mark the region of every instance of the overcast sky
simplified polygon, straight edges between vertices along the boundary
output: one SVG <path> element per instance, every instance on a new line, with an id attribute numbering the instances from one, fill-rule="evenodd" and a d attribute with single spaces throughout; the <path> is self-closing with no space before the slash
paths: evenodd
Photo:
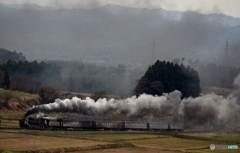
<path id="1" fill-rule="evenodd" d="M 57 8 L 69 8 L 67 9 L 76 8 L 85 8 L 87 9 L 97 7 L 111 3 L 123 6 L 131 7 L 150 8 L 150 9 L 155 8 L 161 8 L 169 10 L 190 10 L 195 11 L 201 13 L 221 13 L 229 15 L 236 17 L 240 17 L 240 10 L 239 8 L 240 4 L 240 0 L 0 0 L 0 3 L 11 4 L 36 4 L 42 6 L 47 6 Z"/>

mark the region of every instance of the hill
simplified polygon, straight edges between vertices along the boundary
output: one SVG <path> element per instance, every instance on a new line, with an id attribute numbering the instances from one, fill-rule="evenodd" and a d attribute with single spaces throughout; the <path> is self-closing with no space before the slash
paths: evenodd
<path id="1" fill-rule="evenodd" d="M 144 9 L 130 8 L 113 5 L 108 5 L 94 9 L 89 10 L 77 9 L 56 9 L 44 8 L 32 10 L 27 7 L 8 7 L 5 5 L 0 6 L 0 31 L 3 36 L 0 42 L 1 47 L 21 50 L 31 60 L 35 59 L 40 60 L 44 59 L 83 60 L 90 62 L 124 62 L 131 56 L 131 62 L 144 62 L 148 64 L 152 56 L 149 55 L 151 41 L 156 37 L 155 56 L 157 58 L 168 60 L 179 57 L 186 56 L 190 57 L 195 56 L 196 52 L 203 53 L 210 52 L 206 58 L 210 56 L 215 57 L 215 52 L 223 50 L 221 45 L 227 38 L 233 43 L 238 42 L 236 35 L 231 35 L 227 37 L 224 32 L 219 34 L 219 31 L 227 31 L 221 26 L 230 27 L 240 25 L 240 19 L 220 14 L 203 15 L 192 12 L 169 11 L 162 9 Z M 35 6 L 29 8 L 36 8 Z"/>
<path id="2" fill-rule="evenodd" d="M 34 105 L 38 105 L 42 104 L 41 100 L 37 94 L 29 94 L 24 92 L 16 91 L 11 91 L 5 90 L 0 88 L 0 110 L 17 111 L 24 111 L 28 108 L 32 107 Z M 202 94 L 214 93 L 225 96 L 229 94 L 232 90 L 231 89 L 215 87 L 206 87 L 202 88 Z M 83 93 L 69 92 L 65 92 L 61 91 L 63 92 L 59 92 L 59 97 L 60 99 L 71 98 L 75 96 L 80 98 L 84 99 L 87 97 L 92 97 L 95 95 L 88 93 Z M 118 99 L 121 97 L 114 95 L 106 95 L 103 97 L 109 98 L 113 98 Z"/>
<path id="3" fill-rule="evenodd" d="M 0 88 L 0 110 L 13 111 L 24 111 L 28 108 L 32 107 L 34 105 L 38 105 L 42 104 L 42 100 L 40 98 L 37 94 L 31 94 L 23 92 L 17 91 L 11 91 Z M 97 92 L 93 94 L 88 93 L 84 93 L 68 92 L 60 91 L 59 93 L 59 97 L 60 99 L 64 99 L 68 98 L 70 99 L 75 96 L 81 98 L 81 99 L 85 99 L 86 97 L 97 98 L 105 97 L 108 98 L 116 98 L 116 99 L 120 98 L 119 96 L 111 95 L 105 95 L 97 93 Z"/>
<path id="4" fill-rule="evenodd" d="M 24 111 L 28 108 L 34 106 L 32 105 L 37 105 L 41 104 L 41 101 L 37 94 L 30 94 L 22 92 L 16 91 L 10 91 L 2 89 L 0 89 L 0 109 L 4 110 L 19 111 Z"/>
<path id="5" fill-rule="evenodd" d="M 15 51 L 8 51 L 10 50 L 0 48 L 0 64 L 7 62 L 9 59 L 16 61 L 21 61 L 19 60 L 24 61 L 26 60 L 26 58 L 20 51 L 19 53 Z"/>

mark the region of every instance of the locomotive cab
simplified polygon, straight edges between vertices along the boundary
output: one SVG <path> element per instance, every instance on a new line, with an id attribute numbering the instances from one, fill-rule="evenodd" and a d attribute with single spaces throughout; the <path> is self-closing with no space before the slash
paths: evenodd
<path id="1" fill-rule="evenodd" d="M 19 120 L 19 126 L 22 128 L 26 128 L 27 127 L 26 123 L 26 119 L 24 118 L 23 118 Z"/>

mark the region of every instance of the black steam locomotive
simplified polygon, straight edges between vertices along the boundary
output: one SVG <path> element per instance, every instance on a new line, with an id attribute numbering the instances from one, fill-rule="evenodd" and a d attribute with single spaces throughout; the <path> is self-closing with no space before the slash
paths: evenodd
<path id="1" fill-rule="evenodd" d="M 86 120 L 66 119 L 56 119 L 42 118 L 38 119 L 30 118 L 24 118 L 19 121 L 19 125 L 21 128 L 40 129 L 53 129 L 51 130 L 58 129 L 62 129 L 66 130 L 70 129 L 79 130 L 136 130 L 157 131 L 183 131 L 184 129 L 184 123 L 182 122 L 147 122 L 127 121 L 121 121 L 101 120 Z"/>

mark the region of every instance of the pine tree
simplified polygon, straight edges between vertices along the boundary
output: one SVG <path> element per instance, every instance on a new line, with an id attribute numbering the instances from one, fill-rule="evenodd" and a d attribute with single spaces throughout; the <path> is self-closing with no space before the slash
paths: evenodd
<path id="1" fill-rule="evenodd" d="M 10 87 L 11 81 L 10 83 L 10 78 L 8 72 L 9 71 L 5 71 L 3 80 L 2 87 L 5 89 L 9 89 Z"/>
<path id="2" fill-rule="evenodd" d="M 200 80 L 197 72 L 190 67 L 186 67 L 182 64 L 180 65 L 168 62 L 162 61 L 164 62 L 158 61 L 153 65 L 149 67 L 145 74 L 139 81 L 135 89 L 135 95 L 139 95 L 143 93 L 154 95 L 162 95 L 162 93 L 168 93 L 177 90 L 181 91 L 182 93 L 183 98 L 186 97 L 197 97 L 201 91 L 200 86 Z"/>

